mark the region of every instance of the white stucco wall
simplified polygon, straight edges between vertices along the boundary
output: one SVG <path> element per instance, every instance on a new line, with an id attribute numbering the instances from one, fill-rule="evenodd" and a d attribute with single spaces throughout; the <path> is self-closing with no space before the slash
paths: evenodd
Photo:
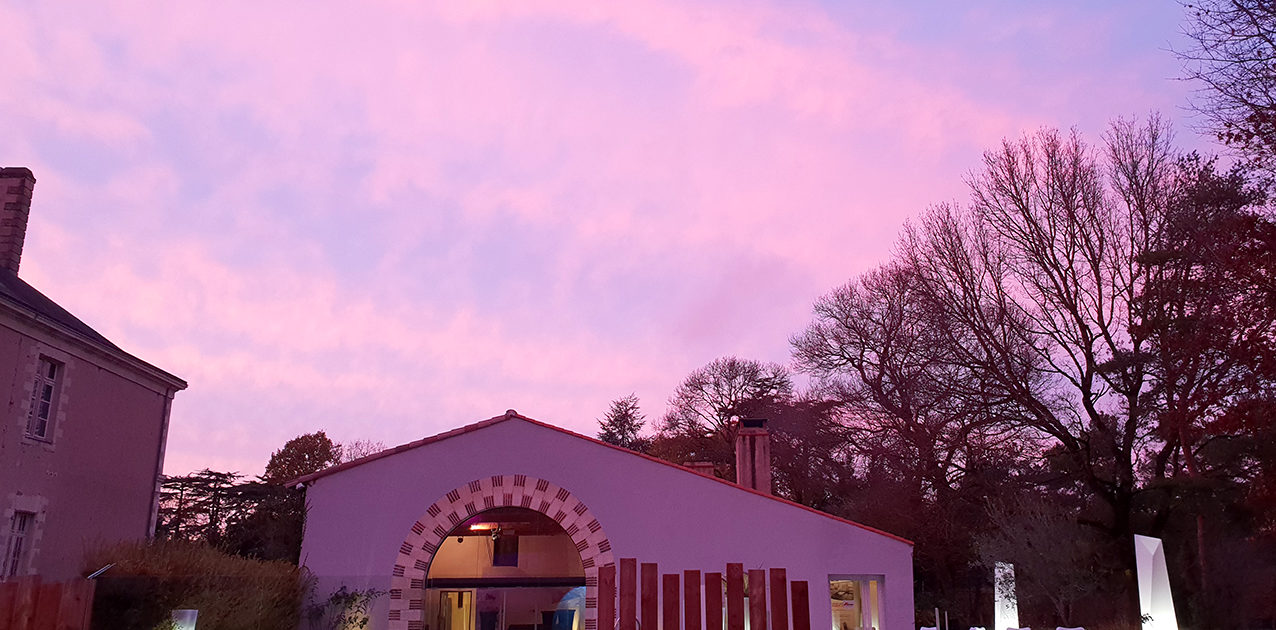
<path id="1" fill-rule="evenodd" d="M 499 474 L 522 474 L 543 479 L 562 487 L 588 506 L 609 538 L 615 558 L 633 557 L 642 562 L 658 562 L 661 574 L 685 570 L 724 571 L 726 562 L 742 562 L 746 569 L 784 567 L 790 579 L 810 582 L 812 630 L 825 630 L 832 617 L 826 586 L 830 575 L 883 575 L 884 628 L 903 630 L 913 627 L 912 547 L 907 543 L 692 473 L 549 428 L 514 418 L 315 479 L 307 490 L 309 512 L 301 557 L 303 564 L 319 578 L 319 589 L 334 588 L 336 584 L 389 589 L 391 568 L 409 530 L 431 504 L 470 481 Z M 384 627 L 385 598 L 373 610 L 373 628 Z"/>

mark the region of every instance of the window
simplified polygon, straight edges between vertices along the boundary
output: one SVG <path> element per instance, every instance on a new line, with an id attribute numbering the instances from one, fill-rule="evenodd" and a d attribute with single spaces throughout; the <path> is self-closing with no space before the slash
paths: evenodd
<path id="1" fill-rule="evenodd" d="M 55 418 L 57 395 L 61 378 L 63 365 L 41 355 L 34 381 L 27 427 L 27 435 L 42 440 L 49 440 L 51 419 Z"/>
<path id="2" fill-rule="evenodd" d="M 831 576 L 829 581 L 832 615 L 832 630 L 875 630 L 882 627 L 882 589 L 885 575 L 842 575 Z"/>
<path id="3" fill-rule="evenodd" d="M 518 539 L 517 535 L 505 534 L 496 537 L 493 541 L 493 566 L 518 567 Z"/>
<path id="4" fill-rule="evenodd" d="M 0 565 L 0 577 L 10 577 L 18 575 L 27 545 L 27 537 L 36 516 L 30 512 L 14 511 L 11 521 L 8 543 L 3 560 L 3 565 Z"/>

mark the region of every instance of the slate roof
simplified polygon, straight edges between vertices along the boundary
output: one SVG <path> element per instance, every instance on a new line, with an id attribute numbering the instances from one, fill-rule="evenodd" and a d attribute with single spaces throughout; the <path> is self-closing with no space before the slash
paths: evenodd
<path id="1" fill-rule="evenodd" d="M 775 495 L 750 488 L 719 478 L 702 475 L 684 466 L 618 446 L 553 425 L 524 416 L 511 409 L 504 414 L 441 433 L 343 463 L 285 482 L 286 486 L 292 487 L 301 484 L 310 484 L 316 480 L 372 461 L 465 434 L 511 420 L 519 420 L 643 459 L 680 470 L 688 474 L 720 483 L 737 491 L 751 493 L 805 511 L 905 543 L 911 546 L 913 541 L 861 523 L 833 515 Z"/>
<path id="2" fill-rule="evenodd" d="M 37 319 L 43 319 L 57 324 L 61 327 L 94 342 L 115 350 L 121 350 L 96 331 L 7 269 L 0 269 L 0 298 L 23 309 L 34 313 Z"/>

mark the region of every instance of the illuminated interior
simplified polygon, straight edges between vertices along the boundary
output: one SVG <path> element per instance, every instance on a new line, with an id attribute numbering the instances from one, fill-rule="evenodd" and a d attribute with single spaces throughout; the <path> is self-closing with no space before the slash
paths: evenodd
<path id="1" fill-rule="evenodd" d="M 884 576 L 831 576 L 829 583 L 832 612 L 832 630 L 866 630 L 882 628 L 881 621 L 881 587 Z"/>
<path id="2" fill-rule="evenodd" d="M 451 531 L 432 558 L 425 584 L 425 618 L 427 630 L 582 630 L 585 598 L 585 577 L 580 555 L 570 537 L 557 522 L 538 512 L 523 508 L 503 507 L 479 513 L 460 523 Z"/>

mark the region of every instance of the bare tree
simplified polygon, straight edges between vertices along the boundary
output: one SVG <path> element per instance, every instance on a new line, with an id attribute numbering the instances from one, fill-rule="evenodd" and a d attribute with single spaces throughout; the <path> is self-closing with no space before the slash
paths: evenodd
<path id="1" fill-rule="evenodd" d="M 978 374 L 953 361 L 913 268 L 897 262 L 869 272 L 824 296 L 815 304 L 815 319 L 802 334 L 792 338 L 796 365 L 812 374 L 821 394 L 840 403 L 850 443 L 864 456 L 892 460 L 895 471 L 915 480 L 919 493 L 935 496 L 950 491 L 973 458 L 996 457 L 999 449 L 986 447 L 1000 443 L 1009 448 L 1015 430 L 998 421 L 1001 410 L 994 399 L 968 395 L 977 391 Z M 982 445 L 978 453 L 968 449 L 974 442 Z"/>
<path id="2" fill-rule="evenodd" d="M 1147 332 L 1137 326 L 1143 315 L 1138 311 L 1147 276 L 1139 261 L 1163 219 L 1173 187 L 1174 154 L 1167 125 L 1155 117 L 1143 125 L 1120 120 L 1109 129 L 1102 152 L 1089 146 L 1077 135 L 1045 130 L 985 154 L 983 167 L 969 178 L 972 205 L 966 212 L 952 205 L 932 208 L 919 227 L 908 230 L 901 249 L 935 315 L 950 361 L 973 375 L 957 383 L 964 397 L 992 402 L 1007 425 L 1034 431 L 1058 444 L 1056 449 L 1087 489 L 1106 506 L 1094 521 L 1132 562 L 1129 537 L 1140 472 L 1154 439 Z"/>
<path id="3" fill-rule="evenodd" d="M 964 617 L 976 618 L 979 612 L 964 595 L 972 534 L 984 528 L 983 502 L 1015 485 L 1005 471 L 1023 463 L 1021 454 L 1038 450 L 1024 439 L 1025 431 L 1002 420 L 1008 410 L 991 396 L 979 396 L 979 374 L 956 361 L 946 346 L 948 342 L 913 267 L 897 261 L 864 274 L 820 299 L 815 306 L 815 319 L 802 334 L 792 338 L 796 365 L 811 374 L 820 395 L 836 403 L 847 449 L 856 457 L 858 467 L 871 481 L 872 490 L 850 511 L 856 516 L 915 540 L 920 576 L 940 605 Z M 871 500 L 878 488 L 887 488 L 888 501 Z"/>
<path id="4" fill-rule="evenodd" d="M 791 378 L 787 370 L 781 365 L 731 357 L 723 357 L 693 371 L 679 385 L 669 402 L 669 407 L 662 421 L 661 431 L 668 433 L 708 434 L 730 446 L 735 437 L 736 421 L 739 417 L 751 415 L 770 402 L 789 399 L 793 393 Z"/>
<path id="5" fill-rule="evenodd" d="M 1103 546 L 1095 538 L 1095 532 L 1078 524 L 1075 514 L 1064 500 L 1041 496 L 1009 503 L 995 502 L 988 511 L 994 527 L 978 536 L 977 549 L 983 563 L 990 568 L 996 562 L 1009 562 L 1015 565 L 1020 589 L 1033 598 L 1049 602 L 1056 616 L 1053 625 L 1075 626 L 1078 604 L 1089 601 L 1093 609 L 1092 596 L 1102 588 L 1102 582 L 1095 579 L 1096 567 L 1110 562 L 1103 558 Z"/>
<path id="6" fill-rule="evenodd" d="M 1192 46 L 1176 52 L 1184 63 L 1187 77 L 1203 84 L 1192 104 L 1221 141 L 1235 149 L 1255 166 L 1264 169 L 1269 176 L 1276 175 L 1276 73 L 1272 70 L 1276 61 L 1276 5 L 1267 0 L 1201 0 L 1184 4 L 1188 20 L 1184 32 L 1192 40 Z"/>
<path id="7" fill-rule="evenodd" d="M 1077 136 L 1045 131 L 985 154 L 983 169 L 971 177 L 972 207 L 966 214 L 951 206 L 932 209 L 921 227 L 908 233 L 904 249 L 940 318 L 954 362 L 979 374 L 977 395 L 1014 407 L 1019 413 L 1006 418 L 1056 439 L 1081 472 L 1088 487 L 1115 509 L 1111 530 L 1126 534 L 1141 444 L 1148 438 L 1150 410 L 1145 403 L 1147 339 L 1132 325 L 1138 321 L 1137 299 L 1146 280 L 1136 258 L 1147 249 L 1153 228 L 1163 215 L 1173 157 L 1167 127 L 1155 118 L 1142 126 L 1118 121 L 1107 136 L 1106 153 L 1100 156 Z"/>
<path id="8" fill-rule="evenodd" d="M 359 439 L 340 446 L 341 458 L 341 463 L 348 462 L 381 452 L 387 449 L 383 442 L 364 439 Z"/>

